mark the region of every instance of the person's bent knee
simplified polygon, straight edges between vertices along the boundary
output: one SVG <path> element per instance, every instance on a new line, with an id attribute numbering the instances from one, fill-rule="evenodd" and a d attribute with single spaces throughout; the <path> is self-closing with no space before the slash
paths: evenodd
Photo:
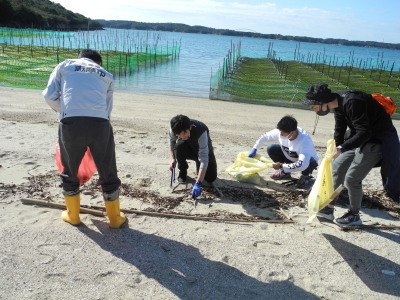
<path id="1" fill-rule="evenodd" d="M 344 182 L 344 186 L 348 189 L 353 187 L 357 188 L 361 188 L 362 186 L 362 180 L 350 176 L 346 176 Z"/>
<path id="2" fill-rule="evenodd" d="M 269 153 L 272 151 L 281 150 L 281 149 L 280 145 L 276 144 L 269 144 L 266 149 L 268 154 Z"/>

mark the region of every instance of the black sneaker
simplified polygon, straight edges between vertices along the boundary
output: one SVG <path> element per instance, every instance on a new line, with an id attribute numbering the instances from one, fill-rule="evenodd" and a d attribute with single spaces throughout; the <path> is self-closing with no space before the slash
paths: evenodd
<path id="1" fill-rule="evenodd" d="M 185 182 L 186 184 L 186 178 L 178 177 L 178 183 L 184 184 Z"/>
<path id="2" fill-rule="evenodd" d="M 360 226 L 362 225 L 362 221 L 360 218 L 359 214 L 355 214 L 349 211 L 341 217 L 339 218 L 334 219 L 334 223 L 340 226 Z"/>
<path id="3" fill-rule="evenodd" d="M 186 183 L 187 177 L 187 173 L 181 172 L 180 170 L 178 177 L 178 183 Z"/>
<path id="4" fill-rule="evenodd" d="M 334 220 L 334 208 L 329 208 L 331 207 L 326 206 L 317 213 L 317 216 L 329 220 Z"/>
<path id="5" fill-rule="evenodd" d="M 306 189 L 306 190 L 310 188 L 313 182 L 312 179 L 312 177 L 308 175 L 301 175 L 301 176 L 297 182 L 296 185 L 297 188 L 302 189 Z"/>

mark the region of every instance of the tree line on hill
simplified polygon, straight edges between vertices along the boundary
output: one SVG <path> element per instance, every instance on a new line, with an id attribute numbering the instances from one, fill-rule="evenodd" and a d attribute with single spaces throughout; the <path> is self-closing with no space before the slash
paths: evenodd
<path id="1" fill-rule="evenodd" d="M 203 34 L 210 34 L 270 39 L 317 43 L 342 45 L 349 46 L 370 47 L 400 50 L 400 44 L 385 43 L 370 41 L 351 41 L 343 39 L 326 38 L 328 39 L 299 36 L 295 36 L 275 34 L 265 34 L 254 32 L 237 31 L 226 29 L 218 29 L 202 26 L 194 26 L 178 23 L 148 23 L 132 21 L 116 20 L 93 20 L 77 13 L 74 13 L 66 9 L 61 5 L 48 0 L 0 0 L 0 27 L 29 28 L 70 31 L 83 30 L 101 30 L 105 27 L 110 28 L 146 30 L 177 32 Z"/>
<path id="2" fill-rule="evenodd" d="M 48 30 L 92 30 L 103 29 L 103 26 L 98 22 L 90 19 L 80 14 L 72 12 L 66 9 L 61 5 L 48 0 L 0 0 L 0 26 L 4 27 L 21 28 L 50 29 Z"/>
<path id="3" fill-rule="evenodd" d="M 202 26 L 194 26 L 178 23 L 148 23 L 132 21 L 116 20 L 109 20 L 97 19 L 104 27 L 111 28 L 145 30 L 165 31 L 204 34 L 211 34 L 233 36 L 248 37 L 269 39 L 293 41 L 304 42 L 328 44 L 332 44 L 348 46 L 369 47 L 382 48 L 400 50 L 400 44 L 385 43 L 370 41 L 351 41 L 344 39 L 324 38 L 316 38 L 301 36 L 295 36 L 275 34 L 265 34 L 254 32 L 248 32 L 225 29 L 218 29 Z"/>

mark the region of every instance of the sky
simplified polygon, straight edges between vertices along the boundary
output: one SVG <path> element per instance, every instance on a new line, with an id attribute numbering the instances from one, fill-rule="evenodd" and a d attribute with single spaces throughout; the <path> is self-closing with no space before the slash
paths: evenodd
<path id="1" fill-rule="evenodd" d="M 400 43 L 400 0 L 394 0 L 285 0 L 266 1 L 252 0 L 239 0 L 235 1 L 223 0 L 53 0 L 53 2 L 59 3 L 67 9 L 93 19 L 124 20 L 143 22 L 168 23 L 181 23 L 189 25 L 198 25 L 220 29 L 228 29 L 240 31 L 249 31 L 267 34 L 276 34 L 322 38 L 338 38 L 361 41 L 373 41 L 391 43 Z"/>

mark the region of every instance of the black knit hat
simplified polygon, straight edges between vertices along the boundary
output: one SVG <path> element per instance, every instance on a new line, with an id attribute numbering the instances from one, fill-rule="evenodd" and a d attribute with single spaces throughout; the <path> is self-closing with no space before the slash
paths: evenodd
<path id="1" fill-rule="evenodd" d="M 323 83 L 324 84 L 315 85 L 311 85 L 308 90 L 306 97 L 302 102 L 305 105 L 319 105 L 333 101 L 338 96 L 336 93 L 332 93 L 327 84 Z"/>

